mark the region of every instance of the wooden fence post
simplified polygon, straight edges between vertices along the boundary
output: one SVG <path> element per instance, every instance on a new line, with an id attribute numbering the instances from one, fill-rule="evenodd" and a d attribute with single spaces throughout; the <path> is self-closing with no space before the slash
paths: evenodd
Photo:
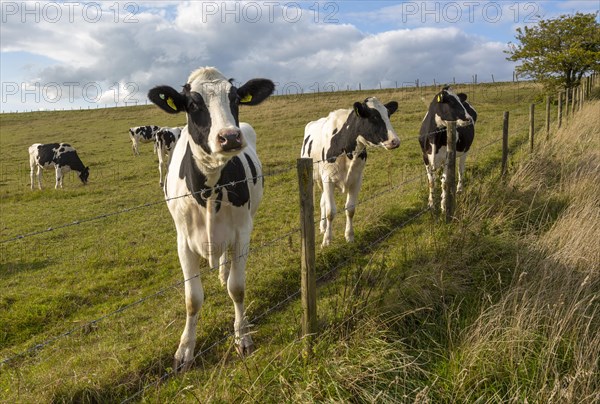
<path id="1" fill-rule="evenodd" d="M 571 101 L 571 106 L 570 111 L 571 109 L 571 115 L 574 115 L 576 111 L 575 106 L 576 106 L 577 90 L 576 88 L 572 88 Z"/>
<path id="2" fill-rule="evenodd" d="M 567 88 L 565 90 L 565 118 L 567 118 L 569 114 L 570 102 L 570 90 L 571 89 Z"/>
<path id="3" fill-rule="evenodd" d="M 302 158 L 297 160 L 297 168 L 299 187 L 301 238 L 302 245 L 301 252 L 301 287 L 303 315 L 302 320 L 302 335 L 305 340 L 305 349 L 307 356 L 311 356 L 313 339 L 317 332 L 316 284 L 315 257 L 315 237 L 314 214 L 313 187 L 313 160 L 309 158 Z"/>
<path id="4" fill-rule="evenodd" d="M 533 104 L 530 104 L 529 119 L 529 124 L 530 122 L 529 129 L 530 153 L 531 152 L 533 152 L 534 146 L 534 132 L 535 128 L 534 124 L 535 120 L 534 116 L 535 110 L 535 104 L 531 103 Z"/>
<path id="5" fill-rule="evenodd" d="M 502 164 L 501 175 L 504 177 L 507 171 L 508 149 L 508 138 L 509 116 L 509 111 L 505 111 L 503 117 L 502 145 Z"/>
<path id="6" fill-rule="evenodd" d="M 562 107 L 563 103 L 563 92 L 561 91 L 559 91 L 558 97 L 557 116 L 558 125 L 557 128 L 560 128 L 562 124 L 562 117 L 563 111 Z"/>
<path id="7" fill-rule="evenodd" d="M 592 89 L 593 77 L 594 76 L 591 76 L 586 79 L 587 84 L 587 99 L 589 99 L 591 94 Z"/>
<path id="8" fill-rule="evenodd" d="M 445 190 L 445 207 L 446 223 L 450 223 L 454 214 L 456 190 L 456 144 L 457 138 L 456 125 L 456 121 L 449 121 L 447 128 L 447 147 L 446 170 L 446 176 L 444 184 Z"/>
<path id="9" fill-rule="evenodd" d="M 550 96 L 547 96 L 546 99 L 546 140 L 549 140 L 550 136 Z"/>

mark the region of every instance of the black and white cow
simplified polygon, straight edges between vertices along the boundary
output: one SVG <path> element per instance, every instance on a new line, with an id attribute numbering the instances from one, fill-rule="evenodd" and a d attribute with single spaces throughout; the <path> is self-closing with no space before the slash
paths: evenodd
<path id="1" fill-rule="evenodd" d="M 154 142 L 156 134 L 160 129 L 160 126 L 151 125 L 145 126 L 133 127 L 129 129 L 129 135 L 132 142 L 132 148 L 134 155 L 139 155 L 139 148 L 138 150 L 139 143 L 145 143 Z M 156 148 L 154 151 L 156 152 Z"/>
<path id="2" fill-rule="evenodd" d="M 162 127 L 156 134 L 155 145 L 155 149 L 158 156 L 159 178 L 159 183 L 162 188 L 163 185 L 163 168 L 167 169 L 172 151 L 181 134 L 182 127 Z"/>
<path id="3" fill-rule="evenodd" d="M 314 180 L 322 191 L 320 203 L 321 214 L 320 231 L 324 234 L 322 246 L 328 246 L 332 239 L 332 222 L 336 213 L 334 193 L 335 187 L 347 195 L 345 204 L 346 218 L 345 238 L 349 242 L 354 241 L 353 218 L 367 157 L 367 146 L 379 145 L 389 149 L 398 148 L 400 141 L 388 118 L 398 109 L 398 102 L 392 101 L 384 105 L 373 96 L 362 102 L 355 102 L 352 109 L 340 109 L 332 112 L 326 117 L 311 122 L 306 125 L 301 157 L 314 159 Z"/>
<path id="4" fill-rule="evenodd" d="M 77 172 L 81 181 L 86 185 L 89 174 L 89 167 L 84 166 L 75 149 L 67 143 L 60 143 L 42 144 L 36 143 L 29 147 L 30 169 L 31 189 L 34 189 L 34 176 L 37 168 L 37 176 L 38 186 L 41 191 L 42 187 L 41 181 L 42 175 L 42 170 L 54 166 L 56 174 L 56 180 L 55 189 L 59 187 L 63 188 L 63 178 L 66 173 L 71 170 Z"/>
<path id="5" fill-rule="evenodd" d="M 423 160 L 426 168 L 430 190 L 428 203 L 431 208 L 434 204 L 434 194 L 436 182 L 436 171 L 443 166 L 442 183 L 442 197 L 441 205 L 443 210 L 445 206 L 446 191 L 444 186 L 446 178 L 446 171 L 447 121 L 457 121 L 457 134 L 456 155 L 459 160 L 459 176 L 457 191 L 462 191 L 466 156 L 473 142 L 477 113 L 467 101 L 467 95 L 463 93 L 456 95 L 449 87 L 445 87 L 435 95 L 423 120 L 420 131 L 419 140 L 423 154 Z"/>
<path id="6" fill-rule="evenodd" d="M 211 269 L 219 266 L 221 283 L 226 284 L 235 309 L 234 327 L 236 347 L 240 354 L 250 354 L 254 347 L 244 315 L 245 269 L 253 220 L 263 194 L 262 165 L 256 153 L 256 134 L 250 124 L 238 122 L 239 105 L 256 105 L 266 99 L 274 90 L 273 82 L 266 79 L 252 79 L 238 89 L 215 68 L 207 67 L 192 72 L 181 92 L 167 86 L 158 86 L 149 91 L 148 98 L 164 111 L 174 114 L 184 112 L 188 120 L 173 151 L 164 189 L 168 207 L 176 225 L 178 253 L 185 280 L 185 295 L 187 314 L 186 323 L 175 357 L 175 369 L 187 370 L 193 362 L 198 315 L 205 296 L 199 274 L 201 257 L 207 258 Z"/>

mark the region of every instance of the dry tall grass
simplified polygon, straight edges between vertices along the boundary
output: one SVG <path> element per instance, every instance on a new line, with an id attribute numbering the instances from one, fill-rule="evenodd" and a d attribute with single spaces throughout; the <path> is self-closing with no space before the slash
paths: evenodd
<path id="1" fill-rule="evenodd" d="M 508 192 L 526 193 L 542 200 L 543 215 L 536 216 L 550 218 L 556 211 L 557 217 L 547 231 L 523 231 L 526 246 L 519 254 L 519 262 L 515 268 L 512 283 L 497 303 L 483 310 L 478 319 L 465 333 L 461 348 L 452 359 L 454 402 L 533 402 L 556 403 L 600 403 L 600 247 L 600 122 L 600 101 L 588 104 L 565 125 L 528 160 L 519 165 L 508 185 Z M 539 228 L 546 230 L 542 223 Z"/>

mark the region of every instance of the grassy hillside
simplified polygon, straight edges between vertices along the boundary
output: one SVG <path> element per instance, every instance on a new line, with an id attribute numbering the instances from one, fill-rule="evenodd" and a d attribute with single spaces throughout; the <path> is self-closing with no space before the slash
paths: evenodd
<path id="1" fill-rule="evenodd" d="M 242 361 L 232 350 L 233 307 L 214 270 L 201 270 L 206 295 L 198 336 L 196 368 L 184 375 L 171 377 L 170 368 L 185 318 L 181 272 L 177 260 L 174 227 L 159 190 L 156 160 L 149 145 L 141 145 L 141 157 L 133 157 L 126 129 L 147 123 L 168 126 L 183 124 L 184 116 L 169 116 L 150 106 L 97 110 L 0 115 L 0 145 L 5 155 L 0 175 L 1 240 L 50 228 L 55 230 L 0 244 L 0 360 L 11 359 L 0 367 L 0 399 L 7 402 L 108 402 L 144 399 L 151 402 L 180 401 L 412 401 L 417 399 L 454 402 L 482 397 L 497 401 L 535 396 L 550 374 L 560 390 L 567 380 L 579 380 L 599 368 L 572 367 L 569 358 L 591 341 L 565 338 L 556 349 L 541 331 L 552 329 L 553 323 L 544 323 L 524 334 L 524 353 L 509 345 L 512 315 L 505 319 L 504 307 L 519 308 L 519 282 L 536 282 L 532 268 L 546 265 L 542 237 L 552 233 L 560 245 L 575 247 L 555 229 L 571 208 L 576 190 L 564 187 L 574 182 L 568 175 L 582 171 L 551 148 L 546 151 L 543 168 L 527 155 L 513 162 L 514 175 L 508 183 L 498 182 L 499 143 L 482 148 L 500 137 L 503 110 L 511 110 L 511 144 L 516 154 L 526 139 L 528 104 L 537 98 L 539 89 L 533 84 L 502 84 L 456 87 L 467 93 L 479 115 L 475 144 L 468 164 L 467 189 L 460 199 L 456 226 L 441 225 L 435 214 L 427 213 L 396 229 L 426 206 L 426 188 L 416 135 L 426 108 L 421 98 L 432 99 L 434 88 L 303 95 L 271 98 L 260 106 L 242 109 L 240 119 L 252 123 L 258 134 L 258 151 L 267 174 L 265 198 L 256 218 L 247 279 L 248 318 L 255 319 L 257 352 Z M 316 360 L 304 360 L 299 339 L 299 255 L 297 194 L 295 170 L 305 123 L 371 95 L 401 104 L 392 121 L 403 143 L 396 151 L 371 150 L 356 216 L 356 243 L 348 246 L 343 240 L 343 214 L 337 218 L 333 246 L 318 253 L 320 337 L 316 345 Z M 85 187 L 72 175 L 66 180 L 64 190 L 53 190 L 53 172 L 44 173 L 45 190 L 30 191 L 27 147 L 34 142 L 70 141 L 90 170 L 90 183 Z M 584 143 L 573 147 L 574 156 L 598 150 L 598 126 L 564 128 L 562 137 L 569 138 L 574 131 L 590 132 L 588 142 L 596 142 L 596 148 Z M 542 350 L 550 358 L 561 358 L 558 368 L 549 370 L 544 363 L 530 364 Z M 598 325 L 596 312 L 586 312 L 589 336 Z M 564 263 L 567 272 L 586 265 L 576 260 Z M 520 357 L 521 370 L 502 348 Z M 542 182 L 535 170 L 542 168 L 551 181 Z M 596 281 L 586 284 L 593 293 L 599 293 Z M 537 127 L 541 127 L 543 108 L 538 107 Z M 599 387 L 588 380 L 588 395 Z M 589 160 L 577 157 L 583 168 Z"/>

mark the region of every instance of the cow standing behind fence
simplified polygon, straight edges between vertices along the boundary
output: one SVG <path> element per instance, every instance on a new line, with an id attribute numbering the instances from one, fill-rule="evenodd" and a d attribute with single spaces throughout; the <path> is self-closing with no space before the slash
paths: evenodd
<path id="1" fill-rule="evenodd" d="M 208 67 L 193 71 L 181 93 L 169 86 L 154 87 L 148 94 L 149 99 L 166 112 L 173 114 L 183 112 L 187 114 L 187 122 L 174 149 L 169 167 L 165 188 L 167 204 L 176 226 L 178 253 L 185 280 L 186 322 L 175 357 L 174 370 L 186 370 L 193 364 L 198 314 L 204 299 L 203 287 L 199 276 L 200 256 L 208 259 L 211 269 L 219 266 L 221 283 L 226 284 L 235 309 L 234 331 L 236 348 L 242 354 L 248 354 L 254 349 L 244 311 L 245 269 L 253 220 L 263 194 L 262 166 L 256 152 L 256 134 L 251 126 L 238 120 L 239 105 L 256 105 L 266 99 L 274 90 L 274 83 L 266 79 L 252 79 L 238 89 L 216 69 Z"/>
<path id="2" fill-rule="evenodd" d="M 446 192 L 445 188 L 446 172 L 447 121 L 457 121 L 457 138 L 456 149 L 459 160 L 459 180 L 457 190 L 461 191 L 463 187 L 464 173 L 466 156 L 474 138 L 474 125 L 477 115 L 475 111 L 467 101 L 467 94 L 455 94 L 449 87 L 445 87 L 436 94 L 430 104 L 421 126 L 419 140 L 427 173 L 429 185 L 429 197 L 428 201 L 429 207 L 434 207 L 434 194 L 436 183 L 436 171 L 443 166 L 443 173 L 441 178 L 442 186 L 441 206 L 443 211 L 445 207 Z"/>
<path id="3" fill-rule="evenodd" d="M 355 102 L 352 109 L 341 109 L 331 112 L 328 116 L 306 124 L 304 139 L 301 151 L 301 157 L 312 158 L 316 163 L 314 167 L 314 180 L 322 189 L 320 205 L 321 210 L 320 231 L 324 234 L 322 246 L 328 246 L 332 239 L 332 222 L 336 213 L 334 193 L 335 187 L 347 195 L 345 207 L 346 217 L 345 239 L 351 243 L 354 239 L 353 218 L 358 195 L 362 182 L 363 171 L 366 163 L 367 153 L 366 147 L 379 145 L 389 149 L 398 148 L 400 141 L 388 118 L 398 109 L 398 102 L 392 101 L 384 105 L 373 96 L 362 102 Z"/>

